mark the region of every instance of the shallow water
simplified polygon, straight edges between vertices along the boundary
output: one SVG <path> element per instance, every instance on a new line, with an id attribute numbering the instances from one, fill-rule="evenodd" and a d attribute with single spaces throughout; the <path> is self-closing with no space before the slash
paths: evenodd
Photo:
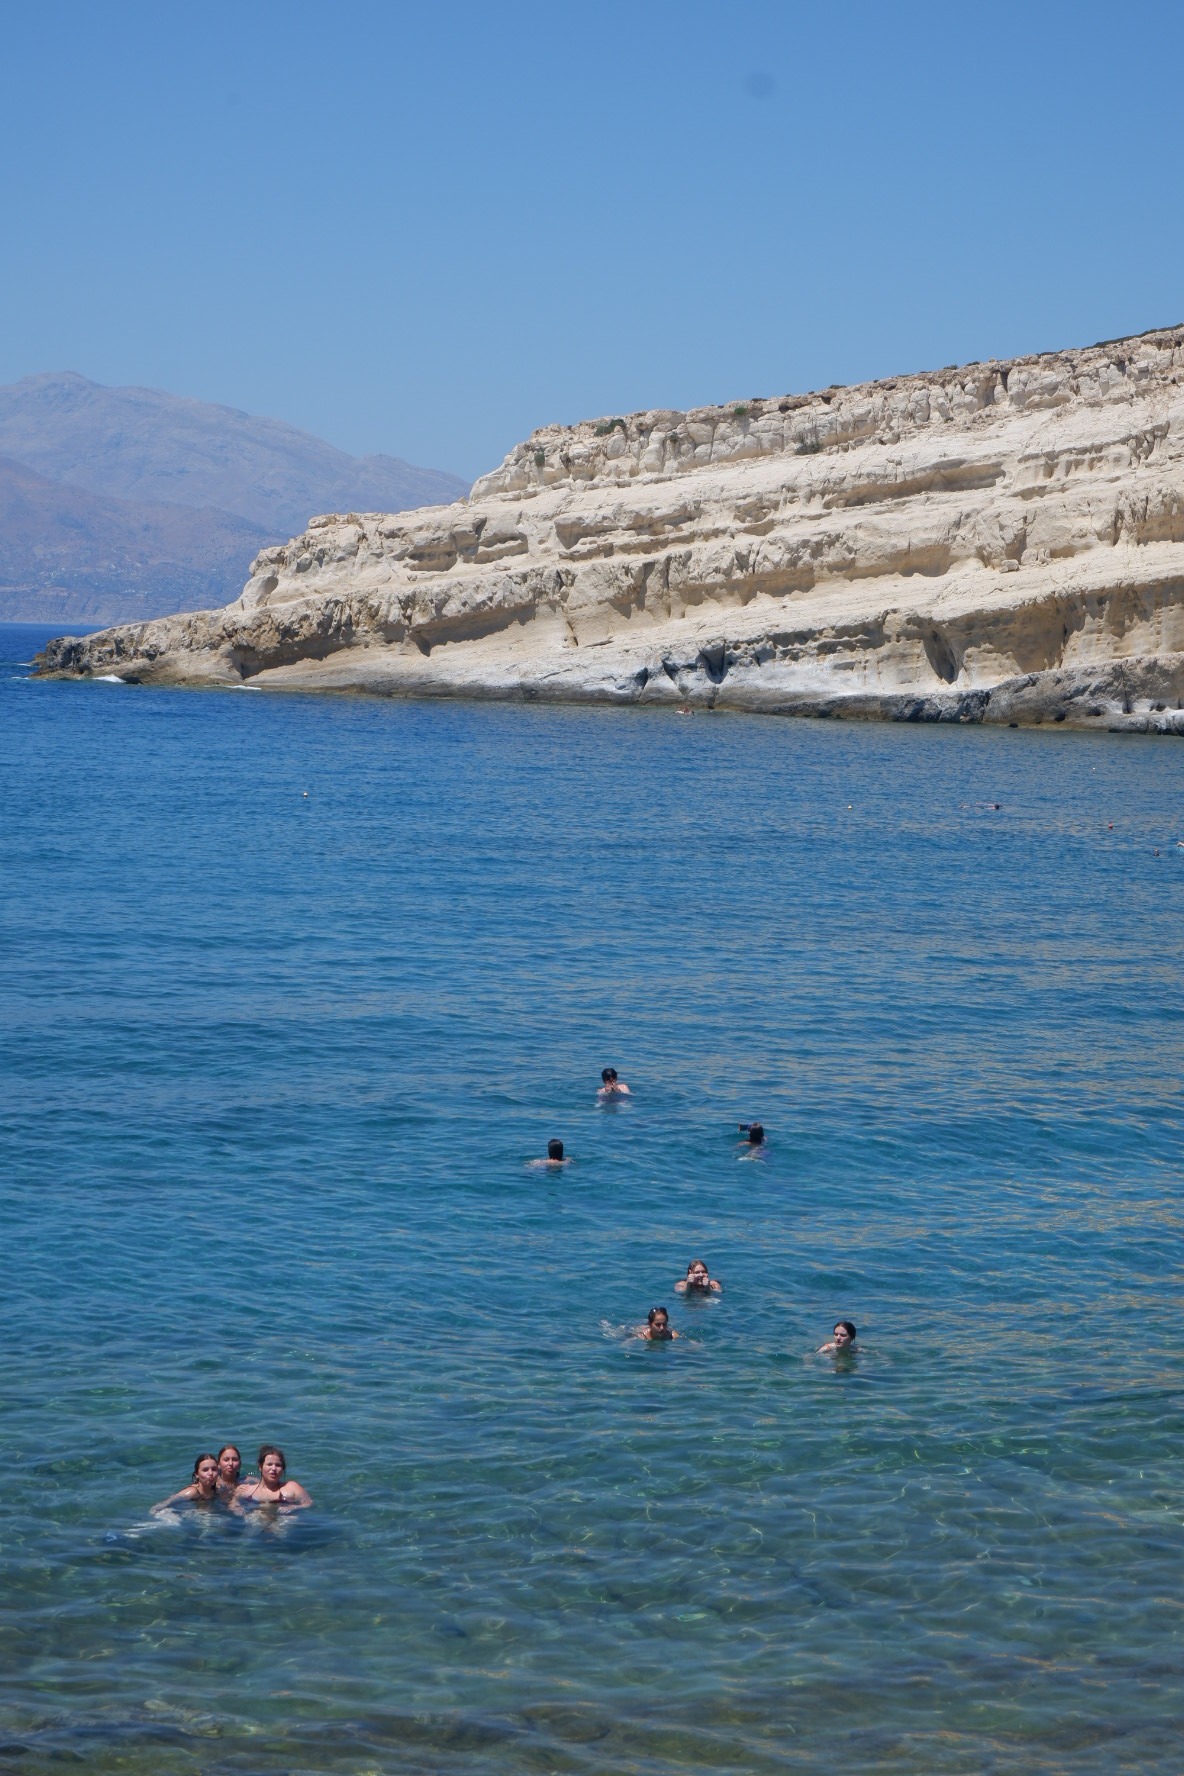
<path id="1" fill-rule="evenodd" d="M 0 994 L 5 1481 L 0 1533 L 0 1768 L 207 1776 L 402 1772 L 1177 1771 L 1183 1709 L 1180 1295 L 1182 750 L 1167 740 L 1058 733 L 804 723 L 726 716 L 192 693 L 33 682 L 0 666 Z M 200 1512 L 154 1522 L 148 1506 L 184 1484 L 198 1449 L 277 1439 L 318 1505 L 277 1532 Z M 682 1304 L 672 1282 L 700 1254 L 726 1282 L 718 1301 Z M 863 1354 L 846 1365 L 811 1355 L 840 1314 L 858 1321 Z M 657 1348 L 621 1336 L 660 1301 L 685 1337 Z M 598 1068 L 611 1061 L 635 1089 L 627 1107 L 597 1107 Z M 771 1134 L 762 1162 L 739 1158 L 736 1122 L 759 1114 Z M 556 1176 L 526 1168 L 557 1133 L 576 1161 Z M 7 629 L 0 658 L 28 660 L 31 634 Z"/>

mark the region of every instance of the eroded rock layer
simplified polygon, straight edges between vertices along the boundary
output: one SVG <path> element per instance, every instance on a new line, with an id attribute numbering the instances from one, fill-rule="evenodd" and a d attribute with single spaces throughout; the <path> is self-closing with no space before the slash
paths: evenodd
<path id="1" fill-rule="evenodd" d="M 388 693 L 685 703 L 783 712 L 1022 722 L 1048 720 L 1184 732 L 1184 326 L 1095 347 L 692 412 L 651 412 L 538 431 L 458 503 L 408 513 L 319 516 L 292 542 L 259 554 L 241 599 L 222 610 L 168 618 L 53 643 L 42 658 L 45 674 L 118 676 L 142 682 L 354 689 Z"/>

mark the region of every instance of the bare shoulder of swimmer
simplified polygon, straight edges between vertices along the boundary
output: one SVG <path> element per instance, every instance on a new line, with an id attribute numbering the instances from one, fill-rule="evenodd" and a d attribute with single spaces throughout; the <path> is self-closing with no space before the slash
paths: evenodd
<path id="1" fill-rule="evenodd" d="M 197 1496 L 197 1490 L 196 1485 L 191 1485 L 150 1507 L 150 1513 L 158 1512 L 178 1502 L 191 1500 Z"/>
<path id="2" fill-rule="evenodd" d="M 300 1483 L 293 1481 L 286 1481 L 282 1490 L 282 1502 L 300 1508 L 311 1506 L 313 1502 L 311 1495 Z"/>

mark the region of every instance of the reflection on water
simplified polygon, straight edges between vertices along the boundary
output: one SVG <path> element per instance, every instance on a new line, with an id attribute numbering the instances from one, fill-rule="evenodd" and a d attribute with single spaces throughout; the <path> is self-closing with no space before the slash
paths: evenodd
<path id="1" fill-rule="evenodd" d="M 4 807 L 0 982 L 5 1492 L 0 1669 L 0 1766 L 44 1776 L 79 1761 L 99 1773 L 462 1772 L 1176 1770 L 1181 1703 L 1180 1018 L 1179 752 L 1146 740 L 573 711 L 250 698 L 30 684 L 6 675 L 0 688 Z M 278 1520 L 148 1507 L 186 1483 L 197 1451 L 276 1439 L 317 1506 Z M 737 1124 L 760 1114 L 770 1137 L 761 1164 L 738 1164 Z M 657 1304 L 685 1336 L 664 1347 L 627 1336 Z M 673 1286 L 701 1256 L 726 1289 L 706 1301 Z M 603 1064 L 617 1065 L 635 1096 L 608 1111 L 594 1096 Z M 577 1162 L 555 1174 L 523 1167 L 555 1135 Z M 856 1356 L 815 1354 L 846 1316 L 860 1327 Z"/>

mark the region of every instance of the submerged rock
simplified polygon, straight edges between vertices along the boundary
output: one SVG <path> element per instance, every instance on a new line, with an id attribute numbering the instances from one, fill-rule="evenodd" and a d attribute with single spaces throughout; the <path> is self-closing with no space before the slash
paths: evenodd
<path id="1" fill-rule="evenodd" d="M 1046 722 L 1184 733 L 1184 326 L 1104 345 L 688 413 L 656 412 L 537 431 L 458 503 L 403 513 L 318 516 L 293 542 L 261 552 L 240 600 L 219 611 L 177 616 L 52 642 L 39 661 L 43 676 L 115 675 L 136 682 L 695 705 L 814 715 L 1018 724 Z"/>

